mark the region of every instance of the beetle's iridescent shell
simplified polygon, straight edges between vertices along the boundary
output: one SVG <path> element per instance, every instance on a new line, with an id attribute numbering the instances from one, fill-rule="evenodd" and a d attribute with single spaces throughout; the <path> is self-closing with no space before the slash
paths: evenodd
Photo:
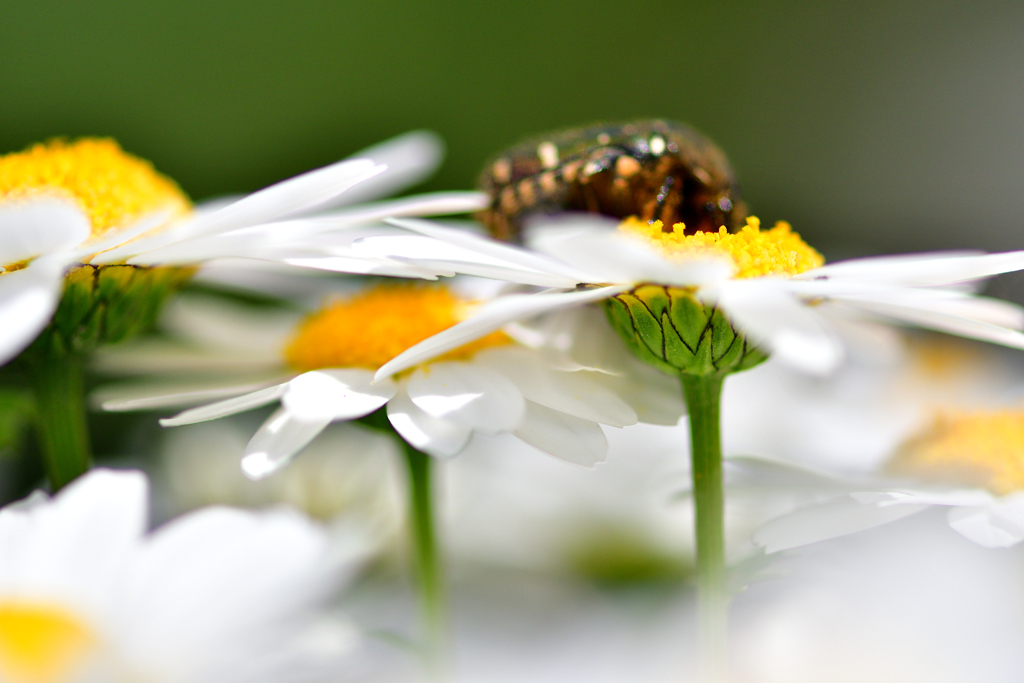
<path id="1" fill-rule="evenodd" d="M 522 221 L 532 215 L 576 211 L 596 213 L 617 218 L 636 216 L 644 220 L 661 220 L 668 230 L 674 223 L 686 223 L 686 233 L 741 227 L 747 212 L 738 198 L 735 178 L 725 156 L 714 144 L 684 124 L 661 120 L 644 120 L 618 124 L 604 124 L 555 132 L 519 143 L 488 162 L 478 186 L 492 197 L 492 205 L 478 215 L 496 238 L 514 241 L 519 240 Z"/>

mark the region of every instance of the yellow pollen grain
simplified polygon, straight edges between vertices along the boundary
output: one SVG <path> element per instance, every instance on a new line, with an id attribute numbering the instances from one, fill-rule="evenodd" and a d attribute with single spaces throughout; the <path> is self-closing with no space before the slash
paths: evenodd
<path id="1" fill-rule="evenodd" d="M 984 488 L 1000 496 L 1024 489 L 1024 411 L 1019 410 L 969 412 L 949 411 L 938 414 L 929 427 L 903 444 L 889 464 L 889 470 L 894 474 L 910 476 L 931 481 Z"/>
<path id="2" fill-rule="evenodd" d="M 452 294 L 447 287 L 403 284 L 383 284 L 371 287 L 352 297 L 331 303 L 302 322 L 283 352 L 288 365 L 299 372 L 327 368 L 355 367 L 376 369 L 410 347 L 458 323 L 469 314 L 470 305 Z M 442 355 L 438 360 L 454 360 L 468 358 L 483 348 L 510 343 L 511 339 L 501 332 L 496 332 Z"/>
<path id="3" fill-rule="evenodd" d="M 772 275 L 791 276 L 822 266 L 824 262 L 822 255 L 804 242 L 787 222 L 779 222 L 771 230 L 761 231 L 759 218 L 749 217 L 745 226 L 738 233 L 729 233 L 724 226 L 717 232 L 701 232 L 691 235 L 684 235 L 684 223 L 675 224 L 670 231 L 663 231 L 662 221 L 645 222 L 635 218 L 628 219 L 618 227 L 623 232 L 640 238 L 670 258 L 685 258 L 704 254 L 725 255 L 735 264 L 737 278 L 748 278 Z"/>
<path id="4" fill-rule="evenodd" d="M 0 603 L 0 679 L 8 683 L 54 683 L 72 678 L 74 669 L 82 663 L 95 643 L 92 633 L 76 619 L 65 611 L 56 607 L 15 603 Z"/>
<path id="5" fill-rule="evenodd" d="M 100 236 L 112 228 L 121 227 L 155 210 L 169 210 L 175 214 L 187 212 L 191 206 L 188 198 L 173 181 L 157 172 L 149 162 L 124 152 L 113 139 L 86 138 L 71 142 L 59 139 L 35 145 L 24 151 L 0 156 L 0 202 L 21 200 L 44 196 L 73 199 L 91 220 L 93 236 Z"/>

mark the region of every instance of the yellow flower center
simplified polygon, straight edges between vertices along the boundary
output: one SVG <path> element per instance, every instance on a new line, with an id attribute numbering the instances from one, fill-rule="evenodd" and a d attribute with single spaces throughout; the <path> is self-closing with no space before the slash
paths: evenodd
<path id="1" fill-rule="evenodd" d="M 446 287 L 402 284 L 380 284 L 349 298 L 334 302 L 310 316 L 301 324 L 284 352 L 287 363 L 299 372 L 326 368 L 357 367 L 376 369 L 402 352 L 423 340 L 453 326 L 468 316 L 472 304 L 456 297 Z M 464 359 L 487 347 L 509 343 L 510 339 L 502 332 L 495 332 L 446 354 L 441 359 Z"/>
<path id="2" fill-rule="evenodd" d="M 74 617 L 59 607 L 46 606 L 29 603 L 0 603 L 0 679 L 8 683 L 54 683 L 65 680 L 71 680 L 77 667 L 81 665 L 96 641 L 90 630 Z"/>
<path id="3" fill-rule="evenodd" d="M 623 232 L 640 238 L 670 258 L 685 258 L 704 254 L 725 255 L 735 264 L 737 278 L 748 278 L 772 275 L 792 276 L 823 265 L 824 257 L 804 242 L 787 222 L 778 222 L 775 227 L 767 231 L 760 231 L 760 221 L 755 217 L 748 217 L 746 226 L 733 235 L 723 227 L 717 232 L 701 232 L 691 235 L 684 235 L 684 224 L 678 223 L 666 232 L 661 221 L 648 223 L 635 218 L 628 219 L 618 228 Z"/>
<path id="4" fill-rule="evenodd" d="M 99 236 L 111 229 L 121 227 L 155 210 L 169 210 L 174 214 L 186 213 L 190 207 L 189 199 L 172 180 L 156 172 L 149 162 L 125 153 L 113 139 L 87 139 L 71 142 L 56 140 L 35 145 L 24 151 L 0 156 L 0 202 L 49 196 L 70 199 L 76 202 L 91 220 L 93 237 Z"/>
<path id="5" fill-rule="evenodd" d="M 1024 489 L 1024 410 L 1004 410 L 995 412 L 946 412 L 938 415 L 929 427 L 903 444 L 889 465 L 889 470 L 896 474 L 912 476 L 932 481 L 985 488 L 996 494 L 1001 495 Z"/>

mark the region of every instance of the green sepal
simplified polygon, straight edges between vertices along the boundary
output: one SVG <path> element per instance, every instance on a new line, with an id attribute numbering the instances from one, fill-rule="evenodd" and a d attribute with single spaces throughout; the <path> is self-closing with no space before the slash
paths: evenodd
<path id="1" fill-rule="evenodd" d="M 641 359 L 670 374 L 709 375 L 723 375 L 748 369 L 764 361 L 768 357 L 733 328 L 726 316 L 715 306 L 701 302 L 691 289 L 656 285 L 644 285 L 605 301 L 605 306 L 610 322 L 633 352 Z"/>
<path id="2" fill-rule="evenodd" d="M 83 265 L 76 267 L 67 274 L 62 298 L 50 324 L 30 348 L 47 353 L 86 353 L 102 345 L 122 341 L 152 328 L 162 306 L 170 296 L 184 286 L 196 269 L 167 267 L 147 268 L 121 264 L 103 266 Z"/>

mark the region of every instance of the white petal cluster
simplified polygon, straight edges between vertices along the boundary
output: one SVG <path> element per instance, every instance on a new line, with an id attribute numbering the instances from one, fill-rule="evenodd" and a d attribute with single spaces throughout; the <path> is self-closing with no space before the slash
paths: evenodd
<path id="1" fill-rule="evenodd" d="M 345 625 L 326 620 L 317 607 L 361 558 L 366 544 L 353 536 L 343 543 L 295 512 L 280 510 L 258 513 L 215 507 L 188 514 L 147 533 L 148 484 L 141 472 L 93 470 L 50 499 L 41 493 L 0 510 L 0 605 L 54 609 L 74 620 L 88 636 L 88 645 L 48 679 L 62 682 L 135 680 L 201 683 L 317 680 L 337 667 L 352 644 L 352 633 Z M 9 653 L 0 658 L 0 678 L 8 679 L 2 669 Z"/>
<path id="2" fill-rule="evenodd" d="M 985 490 L 929 486 L 920 483 L 911 488 L 902 481 L 886 481 L 886 477 L 879 477 L 874 481 L 864 482 L 859 487 L 852 481 L 846 484 L 847 492 L 803 507 L 766 523 L 755 533 L 754 540 L 770 553 L 802 546 L 880 526 L 934 507 L 948 508 L 947 516 L 950 527 L 973 542 L 988 548 L 1008 548 L 1024 542 L 1024 491 L 999 497 Z"/>
<path id="3" fill-rule="evenodd" d="M 530 249 L 500 243 L 467 232 L 412 219 L 389 221 L 407 231 L 407 236 L 367 237 L 352 245 L 370 256 L 549 288 L 534 294 L 511 294 L 494 300 L 470 319 L 419 344 L 382 367 L 379 376 L 398 372 L 517 320 L 605 299 L 645 283 L 695 288 L 697 298 L 719 306 L 749 339 L 785 362 L 815 375 L 833 371 L 844 357 L 840 331 L 829 317 L 836 315 L 870 316 L 894 323 L 914 325 L 1024 349 L 1024 311 L 1009 303 L 973 295 L 964 285 L 984 278 L 1024 268 L 1024 251 L 999 254 L 938 253 L 850 260 L 814 269 L 791 278 L 769 277 L 734 279 L 731 264 L 714 258 L 669 259 L 647 245 L 617 231 L 609 221 L 586 217 L 567 224 L 537 225 L 531 230 Z M 432 255 L 421 263 L 418 256 L 428 251 Z"/>
<path id="4" fill-rule="evenodd" d="M 216 305 L 207 316 L 186 297 L 168 311 L 171 318 L 188 322 L 197 316 L 180 313 L 186 307 L 203 319 L 202 336 L 219 340 L 202 351 L 184 351 L 143 343 L 104 353 L 100 367 L 125 371 L 126 367 L 152 375 L 175 374 L 187 369 L 210 371 L 217 359 L 234 357 L 237 364 L 248 362 L 250 371 L 218 385 L 169 386 L 164 382 L 106 387 L 93 398 L 106 410 L 135 410 L 202 404 L 160 421 L 165 426 L 178 426 L 216 419 L 279 402 L 280 406 L 255 433 L 245 450 L 242 467 L 247 475 L 257 480 L 279 470 L 332 423 L 361 418 L 385 406 L 390 424 L 410 446 L 439 458 L 453 457 L 463 450 L 474 435 L 510 433 L 542 451 L 570 462 L 590 467 L 605 458 L 608 443 L 600 425 L 623 427 L 640 421 L 674 425 L 685 412 L 681 394 L 671 378 L 631 358 L 613 332 L 598 326 L 598 336 L 588 335 L 591 351 L 600 348 L 600 358 L 581 363 L 563 353 L 554 358 L 548 349 L 512 344 L 485 349 L 464 360 L 434 360 L 395 376 L 364 368 L 330 368 L 297 374 L 282 365 L 281 355 L 244 346 L 253 340 L 284 338 L 279 326 L 295 322 L 289 319 L 251 324 L 249 334 L 238 333 L 246 326 L 229 304 Z M 185 339 L 195 340 L 195 329 L 187 322 L 178 330 Z M 559 336 L 552 330 L 533 337 L 547 341 Z M 270 373 L 284 379 L 259 381 Z M 218 326 L 236 333 L 218 333 Z"/>
<path id="5" fill-rule="evenodd" d="M 887 524 L 931 508 L 945 508 L 951 528 L 982 547 L 1007 548 L 1024 541 L 1024 494 L 997 495 L 977 488 L 929 483 L 888 473 L 885 465 L 901 444 L 933 420 L 936 405 L 972 410 L 1017 403 L 1022 379 L 1019 366 L 1009 354 L 963 341 L 938 344 L 937 339 L 916 337 L 907 348 L 887 348 L 899 339 L 852 348 L 862 356 L 828 380 L 799 375 L 774 361 L 732 378 L 723 395 L 725 451 L 758 457 L 730 459 L 742 468 L 759 470 L 754 480 L 792 501 L 788 513 L 764 523 L 753 538 L 770 553 L 795 548 Z M 944 357 L 949 367 L 938 371 L 929 367 L 929 358 Z"/>
<path id="6" fill-rule="evenodd" d="M 9 360 L 29 344 L 48 323 L 60 299 L 64 272 L 76 263 L 99 265 L 122 263 L 144 266 L 188 266 L 225 258 L 268 261 L 329 271 L 434 279 L 437 272 L 390 259 L 353 256 L 349 243 L 368 234 L 378 235 L 390 229 L 384 226 L 370 227 L 388 217 L 463 213 L 483 207 L 486 197 L 476 192 L 445 192 L 366 204 L 422 180 L 438 166 L 444 149 L 437 136 L 423 131 L 410 133 L 323 168 L 308 172 L 241 198 L 199 205 L 193 214 L 180 220 L 158 211 L 100 237 L 91 237 L 89 220 L 75 203 L 49 198 L 0 204 L 0 265 L 28 261 L 27 267 L 0 276 L 0 363 Z"/>

